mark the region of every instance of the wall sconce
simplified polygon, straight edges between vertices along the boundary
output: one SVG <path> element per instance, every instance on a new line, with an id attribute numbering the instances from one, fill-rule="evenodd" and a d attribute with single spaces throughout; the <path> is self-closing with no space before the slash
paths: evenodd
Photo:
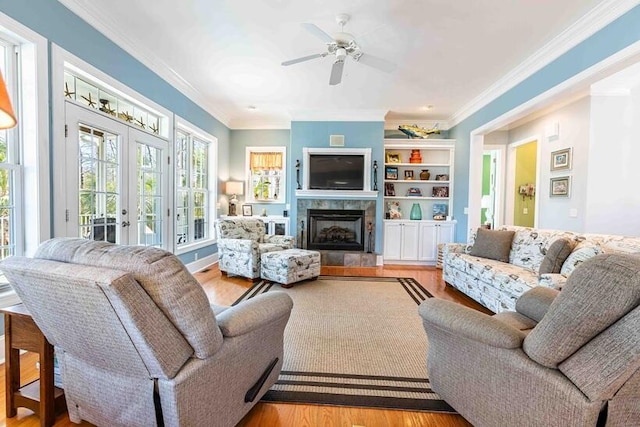
<path id="1" fill-rule="evenodd" d="M 536 185 L 527 183 L 528 184 L 520 185 L 519 188 L 519 194 L 523 196 L 523 202 L 527 196 L 531 199 L 535 196 L 535 186 Z"/>
<path id="2" fill-rule="evenodd" d="M 237 206 L 238 202 L 237 195 L 243 195 L 243 182 L 237 181 L 228 181 L 225 185 L 225 194 L 231 196 L 229 199 L 229 211 L 228 216 L 237 216 Z"/>

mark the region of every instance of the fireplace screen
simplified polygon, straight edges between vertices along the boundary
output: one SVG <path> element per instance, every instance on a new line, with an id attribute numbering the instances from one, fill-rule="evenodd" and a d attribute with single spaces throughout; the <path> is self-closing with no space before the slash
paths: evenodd
<path id="1" fill-rule="evenodd" d="M 364 228 L 365 210 L 338 210 L 316 209 L 309 209 L 307 213 L 307 222 L 308 226 L 307 239 L 307 249 L 341 250 L 364 251 Z"/>

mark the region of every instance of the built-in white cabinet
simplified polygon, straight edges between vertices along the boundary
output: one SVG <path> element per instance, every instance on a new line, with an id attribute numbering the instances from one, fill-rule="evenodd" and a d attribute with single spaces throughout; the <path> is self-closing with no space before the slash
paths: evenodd
<path id="1" fill-rule="evenodd" d="M 421 243 L 419 249 L 418 261 L 436 262 L 438 255 L 438 244 L 445 243 L 450 243 L 454 241 L 454 235 L 455 227 L 454 222 L 422 222 L 419 227 L 419 239 Z"/>
<path id="2" fill-rule="evenodd" d="M 438 254 L 437 249 L 438 244 L 453 242 L 454 238 L 456 221 L 437 221 L 429 220 L 423 221 L 413 220 L 384 220 L 384 250 L 383 257 L 385 263 L 400 263 L 432 265 L 436 263 Z"/>
<path id="3" fill-rule="evenodd" d="M 384 260 L 416 260 L 419 253 L 419 241 L 418 230 L 419 226 L 418 222 L 412 221 L 384 221 Z"/>
<path id="4" fill-rule="evenodd" d="M 266 217 L 259 217 L 265 222 L 266 234 L 275 235 L 289 235 L 289 218 L 285 217 L 271 216 Z"/>

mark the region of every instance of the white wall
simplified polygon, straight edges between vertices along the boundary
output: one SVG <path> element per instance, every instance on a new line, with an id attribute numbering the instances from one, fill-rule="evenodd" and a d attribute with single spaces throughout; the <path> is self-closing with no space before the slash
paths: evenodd
<path id="1" fill-rule="evenodd" d="M 534 136 L 540 136 L 539 145 L 539 173 L 537 180 L 536 197 L 538 201 L 537 228 L 558 229 L 585 232 L 586 209 L 588 168 L 590 132 L 590 97 L 586 96 L 559 109 L 509 131 L 509 144 L 518 141 Z M 550 172 L 551 152 L 562 149 L 572 147 L 573 165 L 571 170 L 556 171 Z M 570 197 L 550 197 L 550 177 L 571 176 L 571 182 Z M 559 137 L 547 139 L 548 128 L 556 123 L 559 123 Z"/>
<path id="2" fill-rule="evenodd" d="M 585 231 L 597 233 L 605 233 L 640 236 L 640 192 L 637 188 L 640 178 L 640 145 L 637 140 L 640 133 L 640 89 L 635 88 L 625 94 L 592 96 L 591 109 L 592 120 L 591 125 L 591 144 L 589 152 L 589 175 L 586 202 L 587 214 L 585 220 Z"/>

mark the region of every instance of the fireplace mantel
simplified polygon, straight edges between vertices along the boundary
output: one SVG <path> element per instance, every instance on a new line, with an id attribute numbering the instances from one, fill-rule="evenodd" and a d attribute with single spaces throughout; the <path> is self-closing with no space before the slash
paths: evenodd
<path id="1" fill-rule="evenodd" d="M 295 193 L 296 197 L 301 198 L 337 198 L 342 199 L 349 197 L 368 199 L 369 198 L 374 199 L 378 197 L 378 191 L 354 190 L 296 190 Z"/>

